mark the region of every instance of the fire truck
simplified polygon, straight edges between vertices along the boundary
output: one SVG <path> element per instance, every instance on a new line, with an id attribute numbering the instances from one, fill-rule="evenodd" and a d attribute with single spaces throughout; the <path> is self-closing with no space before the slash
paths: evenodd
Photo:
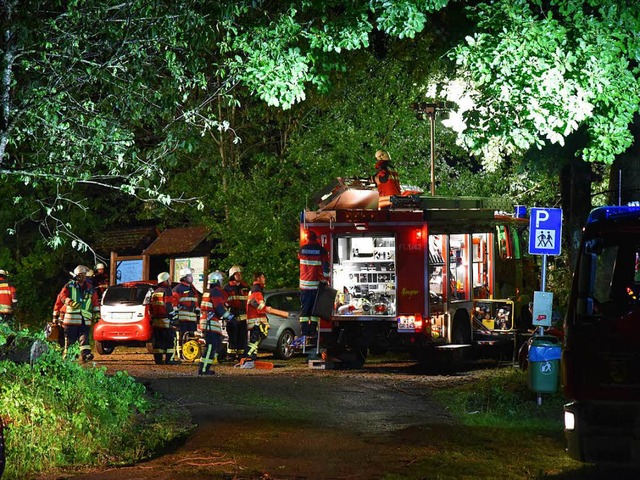
<path id="1" fill-rule="evenodd" d="M 640 467 L 640 207 L 636 206 L 599 207 L 591 212 L 584 230 L 565 323 L 565 342 L 562 361 L 564 395 L 569 402 L 565 407 L 565 435 L 568 441 L 568 451 L 571 457 L 586 462 Z"/>
<path id="2" fill-rule="evenodd" d="M 300 235 L 301 245 L 305 243 L 307 232 L 312 229 L 331 256 L 331 285 L 337 292 L 330 318 L 322 318 L 320 325 L 320 346 L 326 349 L 329 362 L 348 367 L 362 367 L 369 352 L 380 353 L 391 350 L 408 352 L 425 361 L 444 357 L 463 358 L 472 346 L 497 343 L 507 338 L 511 341 L 520 324 L 520 312 L 526 308 L 538 281 L 534 263 L 524 250 L 528 221 L 506 211 L 513 211 L 513 205 L 505 199 L 473 197 L 435 197 L 418 194 L 391 197 L 391 208 L 382 210 L 377 208 L 378 192 L 364 181 L 339 178 L 315 196 L 318 209 L 305 211 L 301 216 Z"/>

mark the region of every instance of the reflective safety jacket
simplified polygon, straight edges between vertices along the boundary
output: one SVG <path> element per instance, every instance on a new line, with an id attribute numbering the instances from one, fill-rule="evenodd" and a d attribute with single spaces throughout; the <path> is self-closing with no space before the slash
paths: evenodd
<path id="1" fill-rule="evenodd" d="M 225 305 L 227 298 L 226 292 L 218 284 L 203 294 L 201 305 L 201 314 L 198 329 L 204 332 L 213 332 L 222 334 L 222 329 L 221 320 L 226 316 L 227 312 Z"/>
<path id="2" fill-rule="evenodd" d="M 193 284 L 189 284 L 185 282 L 181 282 L 173 288 L 173 295 L 175 299 L 178 310 L 178 319 L 182 322 L 192 322 L 196 323 L 198 320 L 195 311 L 199 304 L 199 293 Z"/>
<path id="3" fill-rule="evenodd" d="M 7 314 L 9 315 L 13 313 L 14 308 L 17 304 L 17 300 L 16 291 L 15 287 L 11 285 L 6 281 L 0 281 L 0 314 Z"/>
<path id="4" fill-rule="evenodd" d="M 329 256 L 327 250 L 315 241 L 312 241 L 302 246 L 299 251 L 300 276 L 299 281 L 299 288 L 302 290 L 312 290 L 318 288 L 320 281 L 328 280 L 330 274 L 329 265 Z"/>
<path id="5" fill-rule="evenodd" d="M 241 281 L 231 280 L 224 288 L 227 295 L 227 304 L 229 305 L 230 311 L 236 318 L 238 320 L 247 320 L 246 306 L 250 288 L 245 282 Z"/>
<path id="6" fill-rule="evenodd" d="M 99 301 L 96 293 L 90 283 L 86 281 L 81 284 L 74 279 L 65 285 L 60 292 L 54 308 L 54 316 L 58 316 L 62 309 L 55 310 L 58 306 L 58 299 L 64 306 L 64 313 L 62 319 L 63 326 L 80 325 L 91 325 L 93 316 L 99 313 Z M 70 304 L 74 302 L 80 305 L 75 307 Z"/>
<path id="7" fill-rule="evenodd" d="M 174 296 L 171 287 L 167 285 L 159 285 L 154 291 L 151 298 L 150 311 L 152 319 L 152 326 L 155 328 L 161 328 L 168 329 L 171 327 L 170 323 L 169 316 L 175 309 L 177 305 L 177 302 Z"/>
<path id="8" fill-rule="evenodd" d="M 401 190 L 398 173 L 390 167 L 386 166 L 380 169 L 375 175 L 374 180 L 378 189 L 379 197 L 378 208 L 385 208 L 391 206 L 391 202 L 390 197 L 396 195 L 400 195 Z"/>
<path id="9" fill-rule="evenodd" d="M 247 316 L 247 328 L 250 329 L 259 324 L 268 324 L 268 319 L 266 313 L 266 306 L 263 294 L 263 287 L 260 283 L 255 282 L 248 297 L 246 306 Z"/>

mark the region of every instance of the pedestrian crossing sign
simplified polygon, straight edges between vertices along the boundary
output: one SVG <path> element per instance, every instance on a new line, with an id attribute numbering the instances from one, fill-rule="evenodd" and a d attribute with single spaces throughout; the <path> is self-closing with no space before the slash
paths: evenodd
<path id="1" fill-rule="evenodd" d="M 562 209 L 558 208 L 532 208 L 530 216 L 529 245 L 529 253 L 540 255 L 559 255 L 561 242 L 562 216 Z"/>

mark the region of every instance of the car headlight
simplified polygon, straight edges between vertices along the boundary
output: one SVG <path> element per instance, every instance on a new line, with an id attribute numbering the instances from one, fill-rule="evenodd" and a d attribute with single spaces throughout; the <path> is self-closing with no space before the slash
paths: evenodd
<path id="1" fill-rule="evenodd" d="M 565 411 L 564 414 L 564 421 L 565 429 L 571 431 L 575 429 L 575 415 L 573 412 Z"/>

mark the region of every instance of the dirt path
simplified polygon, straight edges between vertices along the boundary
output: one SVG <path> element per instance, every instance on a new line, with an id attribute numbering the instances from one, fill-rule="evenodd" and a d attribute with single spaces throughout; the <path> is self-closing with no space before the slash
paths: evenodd
<path id="1" fill-rule="evenodd" d="M 444 409 L 431 398 L 434 389 L 444 385 L 473 381 L 475 372 L 452 376 L 430 376 L 416 371 L 415 365 L 406 361 L 390 361 L 369 365 L 360 372 L 310 370 L 301 359 L 277 363 L 272 371 L 234 369 L 230 364 L 219 366 L 215 377 L 196 377 L 194 365 L 154 366 L 147 356 L 127 349 L 108 357 L 99 357 L 97 362 L 111 370 L 126 370 L 147 385 L 149 389 L 178 404 L 197 426 L 185 443 L 170 449 L 157 458 L 138 465 L 76 475 L 48 476 L 47 480 L 64 478 L 117 480 L 222 479 L 317 479 L 428 478 L 495 478 L 495 456 L 512 462 L 511 447 L 526 450 L 529 439 L 498 438 L 490 431 L 479 431 L 458 426 Z M 534 465 L 541 459 L 516 460 L 524 462 L 502 478 L 532 478 L 537 476 Z M 540 438 L 554 455 L 562 455 L 561 438 Z M 491 461 L 482 460 L 487 444 L 494 450 Z"/>

